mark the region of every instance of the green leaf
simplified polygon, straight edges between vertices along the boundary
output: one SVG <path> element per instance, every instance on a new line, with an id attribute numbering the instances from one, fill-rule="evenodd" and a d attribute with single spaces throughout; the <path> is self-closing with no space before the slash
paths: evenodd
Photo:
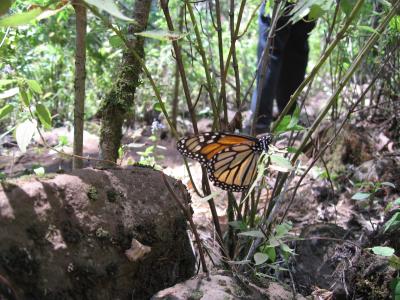
<path id="1" fill-rule="evenodd" d="M 171 31 L 159 30 L 152 30 L 148 31 L 145 31 L 137 33 L 134 34 L 136 35 L 163 41 L 174 41 L 182 38 L 186 36 L 188 34 L 184 34 L 176 32 Z"/>
<path id="2" fill-rule="evenodd" d="M 396 201 L 395 199 L 393 203 L 396 205 L 400 205 L 400 198 L 397 198 Z"/>
<path id="3" fill-rule="evenodd" d="M 158 102 L 154 104 L 153 107 L 154 110 L 160 112 L 162 112 L 162 107 L 161 103 Z"/>
<path id="4" fill-rule="evenodd" d="M 239 233 L 238 235 L 243 236 L 258 238 L 265 238 L 265 235 L 259 230 L 255 230 L 253 231 L 248 231 Z"/>
<path id="5" fill-rule="evenodd" d="M 396 256 L 397 255 L 392 255 L 389 259 L 389 265 L 395 269 L 395 270 L 399 271 L 400 269 L 400 257 Z"/>
<path id="6" fill-rule="evenodd" d="M 113 0 L 84 0 L 87 4 L 92 5 L 96 7 L 100 10 L 106 11 L 106 12 L 115 17 L 122 20 L 134 23 L 136 23 L 134 19 L 129 18 L 120 12 L 119 8 L 117 6 L 114 2 Z"/>
<path id="7" fill-rule="evenodd" d="M 51 128 L 51 116 L 50 112 L 47 107 L 42 104 L 37 104 L 36 107 L 36 111 L 39 118 L 41 122 L 45 128 Z"/>
<path id="8" fill-rule="evenodd" d="M 371 249 L 374 254 L 382 256 L 386 256 L 389 257 L 393 255 L 395 251 L 393 248 L 384 246 L 375 246 L 377 247 L 372 247 Z"/>
<path id="9" fill-rule="evenodd" d="M 42 12 L 42 8 L 38 7 L 35 8 L 30 10 L 26 12 L 16 14 L 0 19 L 0 27 L 14 27 L 28 24 L 37 18 Z"/>
<path id="10" fill-rule="evenodd" d="M 388 186 L 393 188 L 394 190 L 396 187 L 393 183 L 389 182 L 382 182 L 381 184 L 384 186 Z"/>
<path id="11" fill-rule="evenodd" d="M 43 167 L 40 167 L 33 169 L 34 173 L 39 176 L 41 176 L 45 175 L 45 169 Z"/>
<path id="12" fill-rule="evenodd" d="M 29 121 L 31 120 L 27 120 L 17 125 L 15 133 L 17 143 L 20 149 L 23 153 L 26 152 L 27 147 L 31 141 L 32 138 L 34 134 L 36 126 L 35 122 Z"/>
<path id="13" fill-rule="evenodd" d="M 354 200 L 364 200 L 370 197 L 371 193 L 359 192 L 358 192 L 352 196 L 351 199 Z"/>
<path id="14" fill-rule="evenodd" d="M 0 109 L 0 119 L 4 118 L 7 115 L 13 111 L 14 107 L 14 106 L 10 104 L 6 104 L 5 106 Z"/>
<path id="15" fill-rule="evenodd" d="M 0 99 L 5 99 L 13 96 L 17 94 L 18 94 L 19 90 L 18 86 L 13 88 L 9 89 L 1 93 L 0 94 Z"/>
<path id="16" fill-rule="evenodd" d="M 283 223 L 278 225 L 277 225 L 275 229 L 275 236 L 276 238 L 280 238 L 288 234 L 288 233 L 292 228 L 293 227 L 291 223 Z"/>
<path id="17" fill-rule="evenodd" d="M 43 92 L 41 87 L 39 83 L 35 80 L 27 80 L 27 83 L 31 91 L 37 94 L 42 94 Z"/>
<path id="18" fill-rule="evenodd" d="M 294 253 L 294 250 L 290 248 L 287 244 L 284 243 L 280 244 L 280 246 L 281 250 L 287 253 L 291 253 L 290 254 Z"/>
<path id="19" fill-rule="evenodd" d="M 124 150 L 123 152 L 123 147 L 119 147 L 118 152 L 118 157 L 120 160 L 123 156 Z"/>
<path id="20" fill-rule="evenodd" d="M 271 262 L 275 262 L 276 260 L 276 252 L 275 247 L 271 247 L 267 246 L 263 251 L 265 252 L 263 253 L 266 253 L 271 261 Z"/>
<path id="21" fill-rule="evenodd" d="M 271 164 L 268 166 L 272 169 L 282 172 L 288 172 L 293 169 L 290 160 L 282 156 L 274 154 L 273 154 L 271 155 L 270 156 Z"/>
<path id="22" fill-rule="evenodd" d="M 30 103 L 30 97 L 27 92 L 23 89 L 22 90 L 21 87 L 19 91 L 20 97 L 22 101 L 25 106 L 29 107 Z"/>
<path id="23" fill-rule="evenodd" d="M 379 34 L 379 32 L 373 28 L 369 26 L 359 25 L 358 24 L 357 28 L 362 31 L 366 31 L 372 33 Z"/>
<path id="24" fill-rule="evenodd" d="M 291 120 L 291 116 L 289 115 L 285 115 L 282 119 L 278 124 L 274 132 L 276 134 L 284 132 L 286 132 L 289 124 Z"/>
<path id="25" fill-rule="evenodd" d="M 384 229 L 384 233 L 388 231 L 396 230 L 396 229 L 400 228 L 400 212 L 397 212 L 383 225 Z"/>
<path id="26" fill-rule="evenodd" d="M 68 137 L 65 135 L 60 135 L 58 138 L 58 145 L 62 147 L 65 146 L 67 146 L 69 143 Z"/>
<path id="27" fill-rule="evenodd" d="M 321 7 L 322 6 L 317 5 L 313 5 L 310 9 L 310 11 L 308 15 L 308 19 L 311 20 L 315 20 L 322 16 L 325 12 Z"/>
<path id="28" fill-rule="evenodd" d="M 112 47 L 117 48 L 124 48 L 125 46 L 125 44 L 123 40 L 117 35 L 113 35 L 109 38 L 109 42 Z"/>
<path id="29" fill-rule="evenodd" d="M 288 154 L 289 153 L 296 153 L 298 150 L 298 148 L 292 147 L 287 147 Z"/>
<path id="30" fill-rule="evenodd" d="M 393 30 L 399 32 L 400 32 L 400 16 L 396 16 L 392 18 L 389 24 L 389 27 Z"/>
<path id="31" fill-rule="evenodd" d="M 8 85 L 15 82 L 17 80 L 7 79 L 0 79 L 0 87 Z"/>
<path id="32" fill-rule="evenodd" d="M 258 253 L 255 253 L 253 258 L 254 258 L 255 263 L 256 267 L 258 265 L 260 265 L 264 263 L 269 259 L 268 255 L 265 254 L 260 252 L 256 252 Z"/>
<path id="33" fill-rule="evenodd" d="M 341 10 L 348 16 L 351 12 L 356 2 L 356 0 L 340 0 L 339 3 Z"/>
<path id="34" fill-rule="evenodd" d="M 400 278 L 398 277 L 396 278 L 394 278 L 391 284 L 391 286 L 393 293 L 393 300 L 400 300 Z"/>
<path id="35" fill-rule="evenodd" d="M 1 0 L 0 3 L 0 16 L 1 16 L 7 13 L 12 4 L 12 0 Z"/>
<path id="36" fill-rule="evenodd" d="M 291 129 L 295 127 L 298 123 L 300 115 L 300 109 L 297 105 L 295 109 L 295 110 L 292 115 L 291 118 L 291 119 L 287 127 L 289 129 Z"/>
<path id="37" fill-rule="evenodd" d="M 282 255 L 285 259 L 286 260 L 287 260 L 291 257 L 289 256 L 294 254 L 294 250 L 290 248 L 287 244 L 283 243 L 279 245 L 281 246 L 280 247 L 282 251 Z"/>

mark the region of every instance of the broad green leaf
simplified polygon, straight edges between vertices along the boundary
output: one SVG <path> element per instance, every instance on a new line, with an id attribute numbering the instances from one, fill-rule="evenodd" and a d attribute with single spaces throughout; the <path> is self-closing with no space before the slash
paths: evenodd
<path id="1" fill-rule="evenodd" d="M 389 27 L 393 30 L 398 31 L 396 32 L 400 32 L 400 16 L 396 16 L 392 18 L 389 24 Z"/>
<path id="2" fill-rule="evenodd" d="M 275 229 L 275 236 L 276 238 L 280 238 L 286 235 L 292 228 L 292 224 L 288 223 L 284 223 L 277 225 Z"/>
<path id="3" fill-rule="evenodd" d="M 119 9 L 113 0 L 84 0 L 87 4 L 92 5 L 96 7 L 100 10 L 106 11 L 106 12 L 115 17 L 122 20 L 134 23 L 136 23 L 134 19 L 129 18 L 121 13 Z"/>
<path id="4" fill-rule="evenodd" d="M 268 255 L 265 254 L 260 252 L 256 252 L 258 253 L 255 253 L 253 259 L 254 257 L 255 265 L 260 265 L 264 263 L 269 259 Z"/>
<path id="5" fill-rule="evenodd" d="M 289 129 L 291 129 L 295 127 L 298 123 L 300 115 L 300 109 L 297 105 L 295 109 L 295 110 L 292 115 L 291 118 L 291 119 L 287 127 Z"/>
<path id="6" fill-rule="evenodd" d="M 1 119 L 7 115 L 11 112 L 13 111 L 14 107 L 14 106 L 10 104 L 6 104 L 5 106 L 0 109 L 0 119 Z"/>
<path id="7" fill-rule="evenodd" d="M 34 173 L 39 176 L 43 176 L 45 173 L 45 169 L 43 167 L 40 167 L 33 169 Z"/>
<path id="8" fill-rule="evenodd" d="M 265 238 L 265 235 L 259 230 L 255 230 L 251 231 L 248 231 L 239 233 L 238 235 L 243 236 L 253 237 L 258 238 Z"/>
<path id="9" fill-rule="evenodd" d="M 392 255 L 389 259 L 389 265 L 395 269 L 395 270 L 400 271 L 400 257 L 396 256 L 397 255 Z"/>
<path id="10" fill-rule="evenodd" d="M 29 120 L 27 120 L 17 125 L 15 134 L 17 143 L 19 147 L 22 152 L 26 152 L 27 147 L 31 141 L 35 131 L 36 127 L 36 123 Z"/>
<path id="11" fill-rule="evenodd" d="M 286 132 L 289 124 L 291 120 L 291 116 L 289 115 L 285 115 L 276 127 L 275 131 L 273 132 L 276 134 L 284 132 Z"/>
<path id="12" fill-rule="evenodd" d="M 12 0 L 1 0 L 0 3 L 0 16 L 1 16 L 7 13 L 12 4 Z"/>
<path id="13" fill-rule="evenodd" d="M 354 200 L 364 200 L 370 197 L 371 193 L 359 192 L 358 192 L 352 196 L 351 199 Z"/>
<path id="14" fill-rule="evenodd" d="M 145 37 L 159 40 L 164 41 L 174 41 L 182 38 L 188 34 L 184 34 L 170 31 L 158 30 L 152 30 L 148 31 L 145 31 L 137 33 L 134 34 L 137 35 Z"/>
<path id="15" fill-rule="evenodd" d="M 280 247 L 282 251 L 282 255 L 286 261 L 287 260 L 291 257 L 290 256 L 294 254 L 294 250 L 290 248 L 287 244 L 283 243 L 282 244 L 281 242 Z"/>
<path id="16" fill-rule="evenodd" d="M 38 94 L 42 94 L 43 92 L 41 87 L 39 83 L 35 80 L 28 80 L 26 81 L 31 91 Z"/>
<path id="17" fill-rule="evenodd" d="M 9 84 L 13 83 L 17 80 L 7 79 L 0 79 L 0 87 L 5 86 Z"/>
<path id="18" fill-rule="evenodd" d="M 30 10 L 26 12 L 20 13 L 15 14 L 4 18 L 0 19 L 0 27 L 14 27 L 28 24 L 37 18 L 42 12 L 42 8 L 38 7 L 35 8 Z"/>
<path id="19" fill-rule="evenodd" d="M 391 284 L 391 288 L 392 288 L 393 295 L 392 299 L 395 300 L 400 300 L 400 278 L 398 277 L 396 278 L 394 278 Z"/>
<path id="20" fill-rule="evenodd" d="M 290 248 L 287 244 L 283 243 L 281 243 L 280 246 L 282 251 L 287 252 L 285 253 L 290 253 L 290 254 L 294 253 L 294 250 Z"/>
<path id="21" fill-rule="evenodd" d="M 30 103 L 30 97 L 27 92 L 23 89 L 20 88 L 19 91 L 20 98 L 25 106 L 29 107 Z"/>
<path id="22" fill-rule="evenodd" d="M 285 157 L 274 154 L 272 154 L 271 156 L 270 154 L 271 165 L 270 163 L 269 168 L 282 172 L 288 172 L 293 169 L 293 168 L 289 160 L 286 158 Z"/>
<path id="23" fill-rule="evenodd" d="M 162 105 L 158 102 L 154 104 L 153 107 L 154 110 L 160 112 L 162 112 Z"/>
<path id="24" fill-rule="evenodd" d="M 0 94 L 0 99 L 5 99 L 13 96 L 17 94 L 18 94 L 19 90 L 19 88 L 17 87 L 13 88 L 12 88 L 5 91 L 1 93 Z"/>
<path id="25" fill-rule="evenodd" d="M 400 228 L 400 212 L 396 212 L 383 226 L 384 228 L 384 233 L 388 231 L 395 230 L 398 228 Z"/>
<path id="26" fill-rule="evenodd" d="M 125 46 L 124 41 L 117 35 L 113 35 L 109 38 L 109 42 L 112 47 L 117 48 L 124 48 Z"/>
<path id="27" fill-rule="evenodd" d="M 321 6 L 317 5 L 313 5 L 310 9 L 310 11 L 308 15 L 308 18 L 311 20 L 315 20 L 322 16 L 325 12 L 326 11 L 322 9 Z"/>
<path id="28" fill-rule="evenodd" d="M 395 251 L 393 248 L 384 246 L 375 246 L 377 247 L 372 247 L 371 249 L 374 254 L 382 256 L 386 256 L 389 257 L 393 255 Z"/>
<path id="29" fill-rule="evenodd" d="M 275 247 L 271 247 L 267 246 L 263 251 L 267 254 L 271 262 L 275 262 L 276 260 L 276 252 Z"/>
<path id="30" fill-rule="evenodd" d="M 396 201 L 395 199 L 393 203 L 396 205 L 400 205 L 400 198 L 397 198 Z"/>
<path id="31" fill-rule="evenodd" d="M 296 23 L 302 19 L 313 20 L 321 16 L 326 12 L 330 10 L 334 3 L 334 0 L 302 0 L 296 2 L 293 8 L 289 14 L 292 15 L 290 19 L 291 23 Z"/>
<path id="32" fill-rule="evenodd" d="M 50 112 L 47 107 L 40 103 L 36 105 L 36 111 L 41 122 L 45 128 L 51 128 L 51 116 Z"/>
<path id="33" fill-rule="evenodd" d="M 349 15 L 351 12 L 356 2 L 356 0 L 340 0 L 339 3 L 341 10 L 347 15 Z"/>

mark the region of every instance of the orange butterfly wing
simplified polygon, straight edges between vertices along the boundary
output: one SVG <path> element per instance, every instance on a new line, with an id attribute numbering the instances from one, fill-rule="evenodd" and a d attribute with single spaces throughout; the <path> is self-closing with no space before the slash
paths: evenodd
<path id="1" fill-rule="evenodd" d="M 177 142 L 177 149 L 183 156 L 197 160 L 204 165 L 213 158 L 216 154 L 233 145 L 240 144 L 254 145 L 257 141 L 257 139 L 250 137 L 233 134 L 222 133 L 214 132 L 206 132 L 208 133 L 203 133 L 196 136 L 184 138 Z"/>

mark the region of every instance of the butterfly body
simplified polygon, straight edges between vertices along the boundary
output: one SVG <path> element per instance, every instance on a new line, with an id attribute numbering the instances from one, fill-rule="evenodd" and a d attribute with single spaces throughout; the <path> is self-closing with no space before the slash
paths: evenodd
<path id="1" fill-rule="evenodd" d="M 265 135 L 259 139 L 249 136 L 235 134 L 214 132 L 207 132 L 197 135 L 179 140 L 177 144 L 177 149 L 183 156 L 197 160 L 206 168 L 210 179 L 217 186 L 225 190 L 236 191 L 243 191 L 248 189 L 252 183 L 256 175 L 258 158 L 263 151 L 267 152 L 272 139 L 272 135 Z"/>

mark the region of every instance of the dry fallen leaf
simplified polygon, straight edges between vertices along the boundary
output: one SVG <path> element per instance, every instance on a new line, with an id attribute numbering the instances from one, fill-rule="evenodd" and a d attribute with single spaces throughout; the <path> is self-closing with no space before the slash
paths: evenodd
<path id="1" fill-rule="evenodd" d="M 151 247 L 143 245 L 138 241 L 136 239 L 132 239 L 131 246 L 131 248 L 125 251 L 125 254 L 130 261 L 134 262 L 141 259 L 142 258 L 148 253 L 151 251 Z"/>

